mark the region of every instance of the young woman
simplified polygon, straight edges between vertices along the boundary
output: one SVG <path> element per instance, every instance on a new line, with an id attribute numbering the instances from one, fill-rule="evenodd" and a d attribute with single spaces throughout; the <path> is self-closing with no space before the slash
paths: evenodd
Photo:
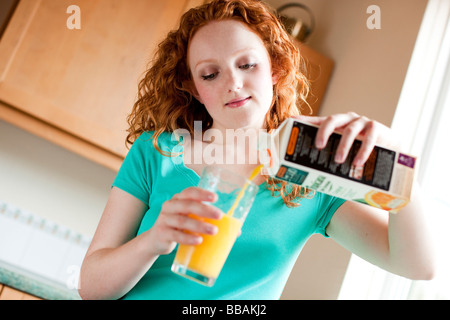
<path id="1" fill-rule="evenodd" d="M 201 244 L 203 234 L 216 234 L 215 226 L 188 217 L 189 212 L 201 217 L 219 219 L 223 213 L 206 203 L 215 201 L 216 195 L 196 187 L 203 167 L 209 162 L 205 154 L 197 152 L 213 146 L 217 150 L 247 155 L 249 160 L 257 150 L 248 146 L 224 140 L 199 138 L 194 123 L 201 123 L 201 131 L 215 130 L 226 137 L 226 130 L 272 130 L 289 117 L 297 117 L 320 126 L 316 141 L 317 148 L 323 147 L 332 132 L 338 129 L 344 132 L 334 160 L 340 163 L 344 161 L 355 138 L 359 136 L 363 142 L 353 164 L 362 166 L 376 143 L 392 146 L 392 134 L 388 128 L 376 122 L 353 113 L 322 117 L 301 116 L 299 110 L 306 107 L 305 98 L 308 92 L 308 83 L 301 71 L 301 56 L 270 9 L 259 0 L 218 0 L 189 11 L 183 16 L 178 30 L 171 32 L 159 47 L 151 67 L 140 84 L 139 97 L 129 118 L 130 128 L 127 140 L 132 146 L 115 180 L 101 220 L 82 266 L 79 293 L 84 299 L 278 299 L 301 249 L 312 234 L 317 233 L 330 237 L 355 254 L 391 272 L 414 279 L 429 279 L 433 273 L 433 259 L 424 222 L 424 212 L 416 186 L 410 203 L 397 214 L 386 213 L 377 209 L 325 195 L 317 192 L 310 198 L 303 188 L 260 175 L 255 180 L 259 187 L 258 195 L 223 270 L 213 287 L 205 287 L 174 274 L 170 269 L 178 243 Z M 258 164 L 252 162 L 221 161 L 214 164 L 248 176 Z M 171 134 L 180 128 L 190 133 L 182 146 L 182 155 L 171 153 L 178 144 Z"/>

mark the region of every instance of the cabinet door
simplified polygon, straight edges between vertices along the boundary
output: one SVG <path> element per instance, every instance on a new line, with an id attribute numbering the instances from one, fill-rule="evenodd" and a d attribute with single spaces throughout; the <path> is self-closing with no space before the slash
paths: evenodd
<path id="1" fill-rule="evenodd" d="M 304 115 L 319 115 L 319 111 L 334 67 L 334 61 L 316 51 L 310 47 L 304 44 L 294 40 L 300 50 L 301 54 L 305 61 L 306 75 L 310 82 L 311 87 L 309 96 L 306 98 L 312 110 L 305 108 L 301 110 Z M 310 110 L 312 113 L 308 114 Z"/>
<path id="2" fill-rule="evenodd" d="M 136 98 L 138 82 L 157 43 L 177 24 L 182 13 L 190 6 L 199 1 L 184 0 L 21 0 L 0 42 L 0 102 L 40 121 L 65 132 L 77 138 L 121 157 L 125 156 L 127 150 L 124 144 L 127 129 L 126 118 Z M 79 18 L 81 29 L 72 29 L 68 27 Z M 71 11 L 70 5 L 78 5 L 79 11 Z"/>
<path id="3" fill-rule="evenodd" d="M 0 300 L 43 300 L 39 298 L 34 296 L 20 291 L 0 284 Z"/>

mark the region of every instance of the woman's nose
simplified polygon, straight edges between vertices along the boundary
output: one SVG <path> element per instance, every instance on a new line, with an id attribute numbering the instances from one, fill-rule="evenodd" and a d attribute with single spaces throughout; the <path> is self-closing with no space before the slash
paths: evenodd
<path id="1" fill-rule="evenodd" d="M 242 89 L 243 84 L 243 80 L 236 72 L 230 71 L 228 75 L 227 88 L 229 93 L 230 92 L 236 92 Z"/>

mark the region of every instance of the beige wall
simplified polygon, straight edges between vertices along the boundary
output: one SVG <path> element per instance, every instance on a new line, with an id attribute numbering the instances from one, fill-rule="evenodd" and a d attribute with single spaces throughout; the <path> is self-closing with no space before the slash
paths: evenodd
<path id="1" fill-rule="evenodd" d="M 379 121 L 387 125 L 391 124 L 417 35 L 427 2 L 426 0 L 297 0 L 309 7 L 314 13 L 316 21 L 316 29 L 307 42 L 309 46 L 334 60 L 335 66 L 323 103 L 319 112 L 322 115 L 353 111 Z M 299 258 L 283 294 L 282 299 L 336 299 L 350 258 L 350 253 L 331 240 L 315 235 L 307 244 Z M 366 22 L 370 15 L 366 13 L 367 8 L 373 4 L 379 6 L 381 11 L 381 29 L 368 30 Z M 285 13 L 302 18 L 308 22 L 308 16 L 298 9 L 290 9 Z M 266 1 L 276 8 L 291 1 L 275 0 Z"/>
<path id="2" fill-rule="evenodd" d="M 297 0 L 309 7 L 314 13 L 316 20 L 316 30 L 307 42 L 311 47 L 334 60 L 335 68 L 326 96 L 321 109 L 321 114 L 327 115 L 339 112 L 355 111 L 377 120 L 387 125 L 391 123 L 416 38 L 424 12 L 427 0 Z M 373 4 L 378 5 L 381 10 L 381 30 L 369 30 L 366 26 L 367 19 L 370 15 L 366 13 L 367 7 Z M 275 8 L 291 1 L 273 0 L 268 0 Z M 290 9 L 285 12 L 306 17 L 300 10 Z"/>
<path id="3" fill-rule="evenodd" d="M 88 236 L 93 236 L 107 199 L 115 174 L 114 172 L 49 142 L 22 130 L 0 119 L 0 201 L 4 201 L 62 225 L 73 229 Z"/>

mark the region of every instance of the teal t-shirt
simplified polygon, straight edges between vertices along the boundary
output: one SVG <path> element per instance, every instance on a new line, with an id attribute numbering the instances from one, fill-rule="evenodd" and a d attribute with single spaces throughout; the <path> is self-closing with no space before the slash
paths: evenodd
<path id="1" fill-rule="evenodd" d="M 170 254 L 160 256 L 139 282 L 122 298 L 127 299 L 243 299 L 279 299 L 292 268 L 302 248 L 311 235 L 319 233 L 327 237 L 325 229 L 334 213 L 344 200 L 316 192 L 312 199 L 302 199 L 298 208 L 287 208 L 280 196 L 274 198 L 264 182 L 260 187 L 253 205 L 242 228 L 242 233 L 238 238 L 220 274 L 213 287 L 207 287 L 184 278 L 170 271 L 176 250 Z M 182 155 L 171 157 L 163 156 L 153 147 L 152 132 L 145 132 L 137 139 L 130 149 L 112 185 L 129 193 L 148 205 L 148 210 L 145 214 L 138 230 L 138 235 L 151 228 L 158 217 L 162 204 L 187 187 L 196 186 L 200 179 L 196 173 L 184 165 Z M 158 144 L 162 150 L 180 152 L 182 146 L 168 133 L 163 133 L 158 140 Z"/>

